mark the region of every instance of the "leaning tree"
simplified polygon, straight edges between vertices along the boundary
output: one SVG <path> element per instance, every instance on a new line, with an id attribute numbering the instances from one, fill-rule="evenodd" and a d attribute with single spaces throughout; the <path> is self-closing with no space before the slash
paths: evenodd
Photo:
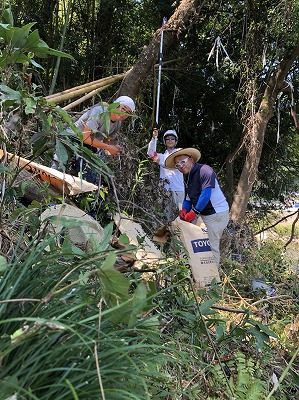
<path id="1" fill-rule="evenodd" d="M 181 36 L 187 33 L 190 28 L 197 22 L 206 0 L 182 0 L 168 21 L 164 28 L 163 51 L 167 52 L 173 44 L 178 41 Z M 160 44 L 161 28 L 155 32 L 155 33 L 150 43 L 142 51 L 137 61 L 124 79 L 119 90 L 119 94 L 125 93 L 134 98 L 138 95 L 143 83 L 151 72 L 154 65 L 157 61 L 160 48 Z"/>

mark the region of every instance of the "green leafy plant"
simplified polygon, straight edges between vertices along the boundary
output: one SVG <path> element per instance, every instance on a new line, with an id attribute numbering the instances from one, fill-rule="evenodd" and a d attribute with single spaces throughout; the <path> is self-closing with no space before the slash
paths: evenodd
<path id="1" fill-rule="evenodd" d="M 113 268 L 116 255 L 116 250 L 103 250 L 111 233 L 111 227 L 107 227 L 103 242 L 99 244 L 93 256 L 88 256 L 74 248 L 66 237 L 61 249 L 55 245 L 55 238 L 41 237 L 22 254 L 13 258 L 8 264 L 3 263 L 0 282 L 2 297 L 0 304 L 1 314 L 1 369 L 0 373 L 1 389 L 1 398 L 5 399 L 9 395 L 17 392 L 28 398 L 70 398 L 73 390 L 79 398 L 88 392 L 91 397 L 98 398 L 101 392 L 99 378 L 103 384 L 107 398 L 122 398 L 126 392 L 139 393 L 148 393 L 148 378 L 151 374 L 150 370 L 144 368 L 147 357 L 153 369 L 157 362 L 161 366 L 160 354 L 155 361 L 153 356 L 160 341 L 157 322 L 152 318 L 139 320 L 145 305 L 148 307 L 147 291 L 143 282 L 130 294 L 130 281 Z M 164 381 L 163 373 L 159 375 L 155 367 L 156 378 Z M 137 383 L 134 377 L 137 373 L 140 379 Z M 14 282 L 12 288 L 7 282 Z M 115 381 L 116 375 L 122 378 Z M 42 369 L 40 363 L 44 364 Z"/>
<path id="2" fill-rule="evenodd" d="M 36 62 L 33 57 L 45 58 L 49 55 L 64 57 L 71 59 L 74 57 L 63 52 L 52 49 L 40 38 L 38 30 L 31 32 L 31 28 L 36 24 L 34 23 L 28 24 L 20 28 L 14 26 L 14 19 L 10 8 L 6 8 L 2 13 L 0 27 L 0 38 L 3 44 L 0 53 L 0 68 L 6 69 L 11 66 L 15 66 L 17 64 L 31 64 L 35 67 L 42 68 L 41 65 Z"/>
<path id="3" fill-rule="evenodd" d="M 260 400 L 264 399 L 267 392 L 267 386 L 265 382 L 257 378 L 257 372 L 260 366 L 251 358 L 247 358 L 242 352 L 237 352 L 231 356 L 229 360 L 225 361 L 221 367 L 218 362 L 215 364 L 213 370 L 211 370 L 215 379 L 225 385 L 227 377 L 229 377 L 229 384 L 236 399 L 245 400 Z M 223 375 L 225 371 L 226 376 Z"/>

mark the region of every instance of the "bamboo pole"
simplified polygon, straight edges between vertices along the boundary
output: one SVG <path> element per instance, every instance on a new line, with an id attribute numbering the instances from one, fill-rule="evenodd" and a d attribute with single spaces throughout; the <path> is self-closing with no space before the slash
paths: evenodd
<path id="1" fill-rule="evenodd" d="M 51 95 L 44 97 L 47 101 L 56 103 L 76 97 L 84 93 L 86 93 L 103 86 L 112 84 L 123 78 L 127 74 L 125 73 L 121 73 L 123 74 L 114 75 L 110 77 L 103 78 L 99 80 L 95 81 L 82 85 Z"/>
<path id="2" fill-rule="evenodd" d="M 50 99 L 47 98 L 48 101 L 52 103 L 58 103 L 62 102 L 66 100 L 69 100 L 76 97 L 102 87 L 105 86 L 110 85 L 116 82 L 122 78 L 120 77 L 116 77 L 107 79 L 103 82 L 102 82 L 95 84 L 91 84 L 78 90 L 72 90 L 67 93 L 62 94 L 58 94 L 58 95 L 53 97 Z"/>
<path id="3" fill-rule="evenodd" d="M 120 74 L 118 74 L 107 77 L 102 78 L 97 80 L 80 85 L 69 89 L 67 89 L 61 92 L 58 92 L 58 93 L 46 96 L 46 99 L 50 99 L 50 98 L 54 97 L 77 90 L 81 89 L 85 87 L 88 87 L 95 84 L 100 83 L 100 84 L 106 80 L 108 80 L 112 78 L 120 76 L 122 77 L 126 74 L 124 73 Z"/>
<path id="4" fill-rule="evenodd" d="M 64 110 L 68 110 L 80 104 L 86 100 L 92 97 L 98 93 L 99 92 L 105 89 L 111 85 L 106 85 L 104 86 L 94 90 L 91 92 L 82 97 L 71 103 L 70 103 L 64 107 L 61 108 Z"/>
<path id="5" fill-rule="evenodd" d="M 73 0 L 70 0 L 68 3 L 63 29 L 60 44 L 59 50 L 63 52 L 63 48 L 66 35 L 67 28 L 69 23 L 69 19 L 73 3 Z M 52 94 L 54 90 L 56 83 L 60 65 L 61 59 L 60 55 L 56 60 L 56 63 L 50 89 L 49 91 L 51 95 Z"/>

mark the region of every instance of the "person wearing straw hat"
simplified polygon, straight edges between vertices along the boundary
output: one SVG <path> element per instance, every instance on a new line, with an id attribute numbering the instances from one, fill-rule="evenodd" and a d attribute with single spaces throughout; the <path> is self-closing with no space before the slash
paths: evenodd
<path id="1" fill-rule="evenodd" d="M 225 197 L 220 187 L 214 170 L 208 164 L 202 164 L 198 162 L 201 156 L 200 151 L 194 148 L 187 148 L 185 149 L 179 149 L 167 157 L 164 164 L 168 168 L 175 168 L 184 174 L 185 190 L 185 197 L 183 202 L 182 209 L 179 213 L 179 218 L 187 222 L 192 223 L 196 222 L 199 215 L 207 227 L 212 252 L 218 266 L 220 262 L 220 240 L 223 232 L 229 221 L 229 206 Z"/>
<path id="2" fill-rule="evenodd" d="M 129 115 L 134 113 L 135 109 L 135 103 L 129 96 L 120 96 L 113 102 L 119 105 L 115 109 L 116 112 L 111 112 L 107 120 L 108 112 L 107 114 L 108 106 L 106 103 L 103 105 L 96 105 L 87 110 L 74 124 L 78 128 L 83 132 L 83 145 L 94 153 L 101 155 L 103 151 L 107 151 L 113 156 L 118 156 L 122 150 L 121 146 L 115 143 L 115 137 L 120 130 L 123 121 L 127 119 Z M 91 169 L 82 158 L 76 156 L 75 167 L 77 173 L 83 170 L 82 178 L 93 184 L 98 184 L 99 176 L 95 173 Z M 58 170 L 61 170 L 61 164 L 56 154 L 55 153 L 51 167 Z M 72 128 L 67 128 L 67 131 L 73 133 Z M 79 139 L 71 139 L 74 141 L 79 141 Z"/>
<path id="3" fill-rule="evenodd" d="M 164 133 L 163 137 L 163 141 L 166 149 L 164 153 L 154 153 L 151 156 L 148 149 L 148 155 L 152 160 L 155 164 L 160 165 L 160 178 L 162 181 L 165 189 L 171 193 L 170 200 L 166 208 L 167 221 L 172 221 L 172 214 L 174 207 L 181 209 L 184 198 L 184 189 L 183 174 L 175 168 L 165 168 L 165 159 L 176 150 L 176 146 L 178 141 L 178 135 L 174 129 L 169 129 Z M 149 144 L 149 150 L 151 147 L 151 143 L 155 141 L 158 135 L 158 130 L 154 128 L 153 132 L 153 136 L 151 141 Z"/>

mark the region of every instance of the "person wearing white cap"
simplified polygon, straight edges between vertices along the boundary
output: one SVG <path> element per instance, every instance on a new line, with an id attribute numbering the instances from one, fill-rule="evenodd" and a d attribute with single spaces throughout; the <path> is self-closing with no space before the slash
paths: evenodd
<path id="1" fill-rule="evenodd" d="M 178 135 L 174 129 L 169 129 L 164 133 L 163 137 L 163 141 L 165 145 L 166 149 L 164 153 L 158 153 L 148 154 L 149 158 L 151 158 L 154 163 L 160 166 L 160 177 L 166 190 L 171 192 L 170 201 L 166 208 L 167 221 L 171 221 L 174 207 L 181 209 L 182 203 L 184 199 L 184 189 L 183 174 L 175 168 L 167 168 L 165 165 L 165 159 L 176 150 L 176 146 L 178 141 Z M 158 135 L 158 130 L 154 128 L 152 140 L 149 145 L 149 150 L 151 147 L 151 143 L 154 143 Z"/>
<path id="2" fill-rule="evenodd" d="M 96 105 L 87 110 L 74 124 L 78 128 L 83 132 L 83 144 L 94 153 L 98 153 L 105 150 L 109 152 L 112 156 L 117 156 L 121 153 L 122 149 L 115 141 L 115 137 L 120 130 L 123 121 L 135 112 L 135 103 L 129 96 L 120 96 L 113 102 L 117 105 L 112 111 L 108 111 L 108 104 L 106 103 Z M 83 170 L 82 178 L 90 182 L 98 185 L 99 176 L 92 171 L 92 170 L 80 157 L 76 157 L 75 168 L 77 173 Z M 56 154 L 54 154 L 54 161 L 51 167 L 56 169 L 61 170 L 61 166 L 58 158 Z M 72 132 L 71 128 L 67 128 L 67 131 Z M 107 115 L 109 115 L 109 118 L 107 122 Z M 78 140 L 74 139 L 74 141 L 80 141 Z"/>
<path id="3" fill-rule="evenodd" d="M 199 215 L 207 227 L 211 249 L 218 266 L 220 262 L 220 240 L 223 232 L 229 221 L 229 206 L 225 197 L 220 187 L 214 170 L 208 164 L 202 164 L 198 162 L 202 154 L 196 148 L 187 148 L 185 149 L 179 149 L 168 156 L 165 162 L 166 167 L 172 168 L 176 168 L 184 174 L 185 180 L 185 198 L 179 216 L 180 219 L 190 223 L 196 222 Z"/>

